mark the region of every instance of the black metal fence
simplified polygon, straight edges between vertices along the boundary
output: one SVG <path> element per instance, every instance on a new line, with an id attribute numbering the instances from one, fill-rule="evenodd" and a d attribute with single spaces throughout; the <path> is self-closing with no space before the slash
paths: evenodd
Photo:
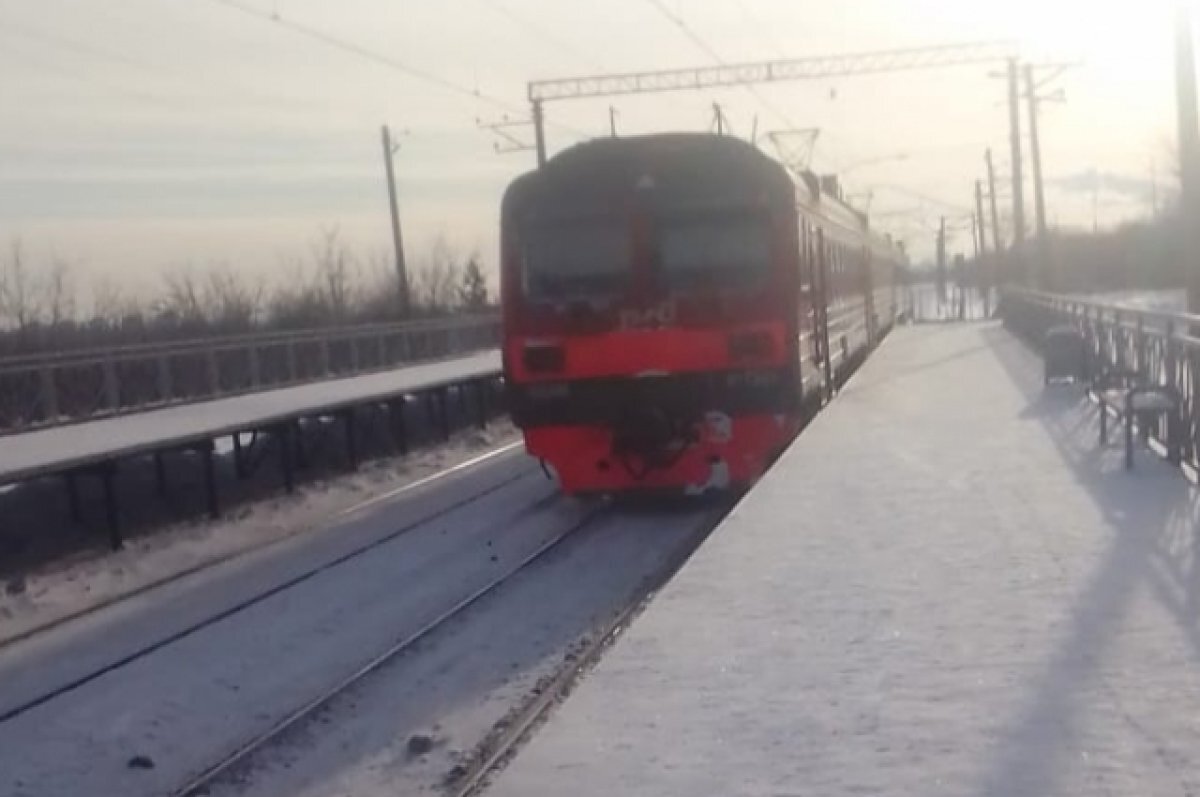
<path id="1" fill-rule="evenodd" d="M 962 321 L 977 321 L 989 318 L 996 305 L 997 298 L 994 291 L 982 291 L 972 287 L 947 286 L 941 291 L 934 282 L 923 282 L 906 285 L 902 290 L 901 303 L 906 309 L 908 318 L 915 322 L 924 323 Z"/>
<path id="2" fill-rule="evenodd" d="M 1200 407 L 1196 401 L 1200 391 L 1200 316 L 1143 310 L 1129 307 L 1030 291 L 1013 290 L 1003 293 L 1000 310 L 1005 327 L 1040 350 L 1051 328 L 1070 325 L 1079 333 L 1084 343 L 1081 370 L 1086 379 L 1095 380 L 1107 373 L 1117 372 L 1131 375 L 1142 385 L 1169 389 L 1179 398 L 1178 417 L 1158 415 L 1144 431 L 1195 469 L 1200 469 Z"/>

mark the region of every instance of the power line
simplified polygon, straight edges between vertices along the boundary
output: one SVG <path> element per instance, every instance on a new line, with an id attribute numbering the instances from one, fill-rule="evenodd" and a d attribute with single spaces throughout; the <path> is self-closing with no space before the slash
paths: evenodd
<path id="1" fill-rule="evenodd" d="M 500 0 L 479 0 L 480 3 L 517 26 L 522 28 L 561 51 L 597 70 L 603 71 L 608 68 L 602 61 L 590 53 L 582 51 L 578 45 L 566 41 L 550 31 L 544 26 L 515 11 Z M 524 148 L 523 144 L 518 144 L 505 134 L 501 134 L 507 141 L 501 147 L 502 151 L 508 151 L 507 147 L 514 144 L 520 149 Z M 494 122 L 483 126 L 497 133 L 501 132 Z M 684 107 L 684 103 L 676 101 L 677 106 Z M 552 125 L 562 128 L 562 125 L 551 123 Z M 502 121 L 501 126 L 510 124 Z M 688 110 L 694 110 L 689 106 Z"/>
<path id="2" fill-rule="evenodd" d="M 715 50 L 688 25 L 684 19 L 667 8 L 661 0 L 647 0 L 658 12 L 676 26 L 696 47 L 704 52 L 718 64 L 724 65 L 725 61 Z"/>
<path id="3" fill-rule="evenodd" d="M 358 56 L 448 91 L 492 104 L 509 111 L 518 111 L 516 106 L 502 99 L 462 85 L 423 69 L 372 51 L 360 45 L 334 36 L 312 27 L 286 19 L 276 13 L 263 11 L 235 0 L 211 0 L 214 2 L 258 19 L 277 24 L 329 46 Z"/>
<path id="4" fill-rule="evenodd" d="M 328 46 L 360 57 L 385 67 L 453 93 L 490 104 L 503 110 L 516 113 L 524 113 L 523 109 L 499 97 L 460 84 L 429 71 L 381 54 L 355 43 L 332 35 L 318 29 L 286 19 L 276 13 L 267 12 L 247 5 L 237 0 L 210 0 L 216 3 L 261 20 L 277 24 Z M 583 138 L 589 138 L 590 134 L 566 125 L 551 123 L 555 127 Z"/>
<path id="5" fill-rule="evenodd" d="M 507 19 L 514 24 L 527 30 L 551 45 L 596 69 L 602 70 L 607 68 L 595 58 L 581 51 L 577 45 L 565 41 L 538 24 L 523 15 L 519 14 L 498 0 L 480 0 L 481 4 Z"/>
<path id="6" fill-rule="evenodd" d="M 660 0 L 647 0 L 657 11 L 677 27 L 696 47 L 705 53 L 720 66 L 727 66 L 727 62 L 721 57 L 719 53 L 692 29 L 682 17 L 674 13 Z M 754 86 L 747 83 L 742 86 L 757 99 L 764 107 L 778 118 L 785 125 L 789 128 L 796 127 L 788 116 L 775 106 Z"/>
<path id="7" fill-rule="evenodd" d="M 760 36 L 769 49 L 774 50 L 776 54 L 782 58 L 786 58 L 787 54 L 778 41 L 770 32 L 769 26 L 763 25 L 756 13 L 752 12 L 744 0 L 733 0 L 750 27 Z"/>
<path id="8" fill-rule="evenodd" d="M 41 71 L 49 72 L 63 78 L 101 89 L 111 93 L 141 102 L 168 108 L 176 108 L 187 105 L 193 101 L 180 96 L 177 92 L 159 93 L 132 88 L 116 83 L 96 78 L 89 73 L 76 71 L 58 64 L 46 62 L 41 51 L 31 50 L 31 56 L 24 56 L 23 63 L 28 64 L 41 58 L 41 62 L 36 68 Z M 30 43 L 24 39 L 0 30 L 0 35 L 9 35 L 19 45 Z"/>
<path id="9" fill-rule="evenodd" d="M 21 41 L 32 40 L 47 46 L 87 58 L 121 65 L 139 71 L 172 72 L 178 76 L 185 76 L 180 70 L 167 68 L 160 64 L 137 60 L 122 53 L 104 48 L 73 38 L 22 25 L 5 22 L 0 27 L 0 35 L 8 35 Z M 206 80 L 233 90 L 248 99 L 284 106 L 295 105 L 300 103 L 247 90 L 243 87 L 224 81 L 214 81 L 207 75 Z M 179 100 L 178 92 L 172 92 L 170 97 Z M 154 95 L 139 92 L 141 97 L 149 97 Z M 94 83 L 91 77 L 79 79 Z M 134 94 L 133 90 L 121 90 L 125 93 Z"/>
<path id="10" fill-rule="evenodd" d="M 120 64 L 139 69 L 145 69 L 149 65 L 137 61 L 122 54 L 101 49 L 85 43 L 57 34 L 53 34 L 21 25 L 15 25 L 10 22 L 4 22 L 0 29 L 1 34 L 5 29 L 12 34 L 25 39 L 31 39 L 53 47 L 67 50 L 76 54 Z"/>

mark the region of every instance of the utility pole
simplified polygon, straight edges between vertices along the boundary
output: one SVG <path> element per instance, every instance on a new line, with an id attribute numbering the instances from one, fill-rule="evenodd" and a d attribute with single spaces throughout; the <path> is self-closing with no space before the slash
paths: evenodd
<path id="1" fill-rule="evenodd" d="M 1191 16 L 1187 3 L 1180 1 L 1176 7 L 1176 81 L 1178 124 L 1178 142 L 1184 239 L 1184 259 L 1187 270 L 1186 281 L 1189 313 L 1200 313 L 1200 233 L 1196 230 L 1200 219 L 1200 124 L 1198 120 L 1196 82 Z"/>
<path id="2" fill-rule="evenodd" d="M 944 305 L 946 297 L 946 285 L 947 279 L 945 217 L 941 216 L 940 220 L 936 246 L 937 260 L 937 289 L 939 309 Z"/>
<path id="3" fill-rule="evenodd" d="M 1025 237 L 1025 224 L 1023 190 L 1023 171 L 1020 124 L 1018 61 L 1011 57 L 1008 61 L 1008 70 L 1007 74 L 1009 93 L 1010 139 L 1012 162 L 1011 166 L 1013 190 L 1013 232 L 1012 257 L 1015 274 L 1013 280 L 1024 284 L 1027 277 L 1024 266 L 1022 249 Z"/>
<path id="4" fill-rule="evenodd" d="M 610 105 L 609 110 L 610 132 L 612 138 L 616 138 L 617 136 L 616 118 L 617 114 L 615 107 Z"/>
<path id="5" fill-rule="evenodd" d="M 979 288 L 983 301 L 985 317 L 990 317 L 990 298 L 992 282 L 991 276 L 992 264 L 987 254 L 986 247 L 986 219 L 984 212 L 982 193 L 982 181 L 977 179 L 975 183 L 975 198 L 977 226 L 977 248 L 978 258 L 977 265 L 979 280 Z"/>
<path id="6" fill-rule="evenodd" d="M 537 164 L 539 168 L 545 165 L 546 161 L 546 147 L 544 125 L 544 116 L 542 100 L 535 98 L 532 102 L 532 120 L 534 125 L 535 135 L 535 145 L 537 160 Z"/>
<path id="7" fill-rule="evenodd" d="M 409 290 L 399 214 L 394 174 L 393 156 L 397 148 L 392 142 L 391 134 L 388 125 L 383 125 L 381 133 L 389 200 L 391 222 L 395 256 L 395 266 L 397 274 L 397 287 L 400 313 L 406 317 L 409 310 Z"/>
<path id="8" fill-rule="evenodd" d="M 999 278 L 1000 266 L 1000 257 L 1004 246 L 999 224 L 998 206 L 994 165 L 990 147 L 985 154 L 988 175 L 993 237 L 993 248 L 996 256 L 997 274 Z M 1011 281 L 1011 273 L 1006 273 L 1003 279 L 997 279 L 997 283 Z"/>
<path id="9" fill-rule="evenodd" d="M 1151 188 L 1151 200 L 1152 220 L 1157 220 L 1159 213 L 1158 188 L 1157 171 L 1155 160 L 1151 158 L 1150 166 Z"/>
<path id="10" fill-rule="evenodd" d="M 978 253 L 981 257 L 986 255 L 986 219 L 984 215 L 984 211 L 982 195 L 982 181 L 977 179 L 974 186 L 975 192 L 975 200 L 976 210 L 975 217 L 978 223 L 977 232 Z"/>
<path id="11" fill-rule="evenodd" d="M 1034 67 L 1027 63 L 1024 67 L 1024 74 L 1028 103 L 1030 146 L 1030 153 L 1034 191 L 1038 263 L 1037 281 L 1043 290 L 1053 290 L 1055 286 L 1050 272 L 1051 266 L 1048 256 L 1048 238 L 1044 197 L 1044 192 L 1038 122 L 1038 99 L 1034 77 Z"/>
<path id="12" fill-rule="evenodd" d="M 723 110 L 719 104 L 714 102 L 712 106 L 714 115 L 714 122 L 716 129 L 717 136 L 723 136 L 725 127 Z"/>

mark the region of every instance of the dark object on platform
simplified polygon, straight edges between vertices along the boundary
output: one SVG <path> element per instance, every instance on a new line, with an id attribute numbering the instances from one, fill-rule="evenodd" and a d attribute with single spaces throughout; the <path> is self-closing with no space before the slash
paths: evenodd
<path id="1" fill-rule="evenodd" d="M 1044 341 L 1044 382 L 1048 385 L 1052 380 L 1059 379 L 1082 380 L 1086 374 L 1086 350 L 1084 337 L 1075 327 L 1067 325 L 1053 327 L 1047 331 Z"/>
<path id="2" fill-rule="evenodd" d="M 410 755 L 423 755 L 429 753 L 434 747 L 434 741 L 432 737 L 424 734 L 415 734 L 409 738 L 407 745 L 407 750 Z"/>
<path id="3" fill-rule="evenodd" d="M 1143 440 L 1148 440 L 1151 429 L 1166 420 L 1165 442 L 1169 461 L 1176 464 L 1180 461 L 1181 451 L 1182 421 L 1180 417 L 1180 397 L 1177 390 L 1170 385 L 1149 383 L 1137 372 L 1123 369 L 1111 369 L 1100 375 L 1093 386 L 1100 408 L 1100 442 L 1103 447 L 1107 442 L 1107 421 L 1110 410 L 1124 423 L 1125 469 L 1133 469 L 1134 431 L 1135 422 Z"/>

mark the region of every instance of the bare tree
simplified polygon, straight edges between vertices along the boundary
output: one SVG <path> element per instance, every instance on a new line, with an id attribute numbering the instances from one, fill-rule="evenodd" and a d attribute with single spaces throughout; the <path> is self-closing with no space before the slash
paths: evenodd
<path id="1" fill-rule="evenodd" d="M 463 308 L 474 311 L 478 311 L 486 307 L 489 300 L 487 282 L 480 265 L 478 253 L 474 253 L 469 258 L 463 270 L 461 283 L 458 288 L 459 303 Z"/>
<path id="2" fill-rule="evenodd" d="M 49 325 L 56 328 L 76 318 L 77 309 L 75 292 L 71 278 L 71 264 L 60 257 L 54 257 L 51 262 L 49 271 L 44 282 L 44 288 L 46 315 L 45 321 Z"/>
<path id="3" fill-rule="evenodd" d="M 443 236 L 438 236 L 433 243 L 425 260 L 421 263 L 412 279 L 412 295 L 417 308 L 429 312 L 444 312 L 451 309 L 456 305 L 458 298 L 457 289 L 459 285 L 461 268 L 456 253 Z"/>
<path id="4" fill-rule="evenodd" d="M 227 267 L 214 267 L 208 272 L 205 288 L 205 305 L 209 322 L 218 328 L 221 332 L 246 331 L 255 327 L 260 317 L 265 289 L 261 280 L 250 282 L 243 280 Z"/>
<path id="5" fill-rule="evenodd" d="M 353 256 L 341 239 L 339 230 L 335 227 L 325 230 L 313 250 L 313 260 L 316 271 L 316 278 L 322 287 L 330 314 L 335 322 L 342 322 L 346 317 L 351 305 L 354 274 L 355 269 Z"/>
<path id="6" fill-rule="evenodd" d="M 36 281 L 28 271 L 27 260 L 23 244 L 19 238 L 14 238 L 10 243 L 8 255 L 0 267 L 0 316 L 4 322 L 20 331 L 26 330 L 38 320 L 39 291 Z"/>
<path id="7" fill-rule="evenodd" d="M 164 291 L 156 306 L 158 315 L 177 324 L 187 326 L 204 326 L 208 320 L 205 311 L 204 290 L 194 269 L 184 267 L 164 274 Z"/>
<path id="8" fill-rule="evenodd" d="M 115 323 L 124 318 L 142 314 L 142 309 L 137 299 L 129 295 L 110 278 L 100 278 L 93 283 L 91 291 L 91 299 L 90 322 L 98 321 Z"/>
<path id="9" fill-rule="evenodd" d="M 398 276 L 395 269 L 394 255 L 385 250 L 370 253 L 360 276 L 360 283 L 356 305 L 356 314 L 361 320 L 372 321 L 381 321 L 397 318 L 400 309 L 398 295 Z"/>

